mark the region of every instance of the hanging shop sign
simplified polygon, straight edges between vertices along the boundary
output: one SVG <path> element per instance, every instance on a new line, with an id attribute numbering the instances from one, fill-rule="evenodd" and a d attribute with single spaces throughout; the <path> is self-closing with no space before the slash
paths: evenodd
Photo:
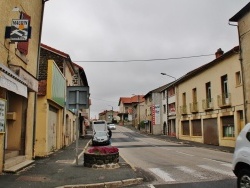
<path id="1" fill-rule="evenodd" d="M 11 23 L 11 26 L 8 26 L 6 27 L 5 38 L 9 38 L 12 42 L 27 42 L 31 35 L 31 31 L 30 22 L 28 19 L 13 19 Z"/>
<path id="2" fill-rule="evenodd" d="M 6 100 L 4 99 L 0 99 L 0 132 L 5 132 L 6 117 Z"/>
<path id="3" fill-rule="evenodd" d="M 25 19 L 21 19 L 17 20 L 18 19 L 13 19 L 12 22 L 11 27 L 10 40 L 13 41 L 27 41 L 28 39 L 28 32 L 29 24 L 29 20 Z"/>

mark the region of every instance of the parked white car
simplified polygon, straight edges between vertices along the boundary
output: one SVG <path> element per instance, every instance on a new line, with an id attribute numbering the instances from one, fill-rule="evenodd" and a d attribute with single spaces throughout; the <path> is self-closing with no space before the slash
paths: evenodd
<path id="1" fill-rule="evenodd" d="M 236 143 L 235 150 L 234 152 L 232 166 L 234 174 L 237 176 L 237 187 L 239 188 L 243 188 L 250 187 L 250 123 L 249 123 L 245 125 L 245 126 L 242 130 L 237 138 Z"/>
<path id="2" fill-rule="evenodd" d="M 97 131 L 99 132 L 94 132 L 92 139 L 92 144 L 93 146 L 104 145 L 108 145 L 110 144 L 109 135 L 108 137 L 108 132 L 106 131 Z"/>

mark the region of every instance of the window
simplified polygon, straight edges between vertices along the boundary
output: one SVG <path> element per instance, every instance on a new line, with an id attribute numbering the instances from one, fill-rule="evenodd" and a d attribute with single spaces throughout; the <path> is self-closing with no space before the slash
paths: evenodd
<path id="1" fill-rule="evenodd" d="M 175 108 L 175 103 L 172 103 L 168 105 L 168 110 L 169 114 L 175 114 L 176 113 Z"/>
<path id="2" fill-rule="evenodd" d="M 193 102 L 196 103 L 197 101 L 197 92 L 196 88 L 193 88 L 192 92 L 193 96 Z"/>
<path id="3" fill-rule="evenodd" d="M 195 136 L 202 136 L 201 121 L 202 120 L 192 120 L 192 135 Z"/>
<path id="4" fill-rule="evenodd" d="M 223 96 L 223 97 L 228 98 L 228 82 L 227 75 L 225 75 L 221 77 L 222 92 Z"/>
<path id="5" fill-rule="evenodd" d="M 185 135 L 190 135 L 189 122 L 190 121 L 182 121 L 182 134 Z"/>
<path id="6" fill-rule="evenodd" d="M 240 71 L 238 73 L 237 71 L 235 75 L 236 79 L 236 86 L 241 85 L 241 76 Z"/>
<path id="7" fill-rule="evenodd" d="M 186 93 L 183 93 L 182 96 L 182 101 L 184 107 L 186 104 Z"/>
<path id="8" fill-rule="evenodd" d="M 166 105 L 163 105 L 163 113 L 166 114 Z"/>
<path id="9" fill-rule="evenodd" d="M 234 137 L 234 124 L 229 124 L 227 125 L 223 125 L 223 137 Z"/>
<path id="10" fill-rule="evenodd" d="M 223 137 L 235 137 L 235 130 L 234 121 L 234 117 L 232 116 L 226 116 L 221 118 L 222 122 L 222 125 Z"/>
<path id="11" fill-rule="evenodd" d="M 166 93 L 165 89 L 162 93 L 162 99 L 165 99 L 166 97 Z"/>
<path id="12" fill-rule="evenodd" d="M 173 87 L 171 88 L 169 88 L 168 91 L 168 97 L 174 96 L 175 94 L 175 88 Z"/>
<path id="13" fill-rule="evenodd" d="M 211 92 L 211 82 L 207 82 L 209 83 L 206 83 L 206 98 L 208 102 L 211 102 L 212 101 Z"/>

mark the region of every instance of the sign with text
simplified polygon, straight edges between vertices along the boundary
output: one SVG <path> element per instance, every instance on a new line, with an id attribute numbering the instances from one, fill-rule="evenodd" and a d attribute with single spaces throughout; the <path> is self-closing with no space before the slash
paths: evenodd
<path id="1" fill-rule="evenodd" d="M 27 19 L 13 19 L 11 25 L 10 40 L 16 42 L 28 41 L 29 37 L 29 20 Z"/>
<path id="2" fill-rule="evenodd" d="M 153 105 L 152 108 L 152 125 L 160 124 L 160 105 Z"/>
<path id="3" fill-rule="evenodd" d="M 5 132 L 5 124 L 6 120 L 5 122 L 6 118 L 6 100 L 2 99 L 0 99 L 0 132 Z"/>

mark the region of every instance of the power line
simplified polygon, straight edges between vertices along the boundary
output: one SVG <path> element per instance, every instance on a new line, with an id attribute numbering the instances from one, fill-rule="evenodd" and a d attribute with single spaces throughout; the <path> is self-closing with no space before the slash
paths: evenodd
<path id="1" fill-rule="evenodd" d="M 90 61 L 86 60 L 82 60 L 72 61 L 75 62 L 135 62 L 150 61 L 161 61 L 172 60 L 183 59 L 196 58 L 200 57 L 211 56 L 215 54 L 206 54 L 204 55 L 198 55 L 190 56 L 178 57 L 168 58 L 164 58 L 148 59 L 142 59 L 126 60 L 102 60 L 96 61 L 88 60 Z"/>
<path id="2" fill-rule="evenodd" d="M 106 102 L 119 103 L 116 101 L 117 102 L 113 101 L 110 101 L 102 99 L 101 99 L 90 97 L 92 99 L 101 101 Z"/>

